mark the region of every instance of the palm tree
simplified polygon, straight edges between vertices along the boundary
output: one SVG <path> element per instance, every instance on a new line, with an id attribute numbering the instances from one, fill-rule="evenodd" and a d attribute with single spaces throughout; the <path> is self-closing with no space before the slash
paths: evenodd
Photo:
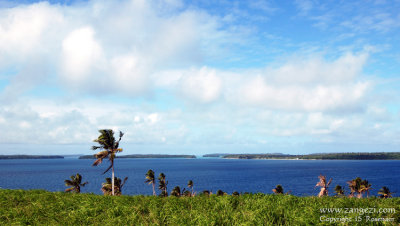
<path id="1" fill-rule="evenodd" d="M 158 178 L 159 182 L 159 189 L 160 189 L 162 193 L 161 192 L 160 196 L 165 197 L 169 196 L 168 195 L 167 189 L 168 181 L 166 181 L 166 177 L 165 174 L 161 173 L 160 174 Z"/>
<path id="2" fill-rule="evenodd" d="M 120 131 L 119 135 L 119 139 L 117 142 L 115 138 L 113 130 L 109 129 L 102 129 L 104 130 L 99 130 L 100 134 L 98 138 L 93 141 L 96 142 L 100 145 L 98 146 L 92 146 L 93 151 L 94 150 L 101 149 L 104 151 L 101 151 L 96 154 L 95 155 L 96 159 L 92 166 L 96 166 L 100 164 L 101 164 L 104 158 L 108 158 L 110 162 L 110 166 L 102 173 L 104 174 L 111 169 L 112 171 L 112 195 L 115 195 L 114 186 L 115 188 L 115 184 L 114 177 L 115 179 L 114 170 L 114 160 L 116 156 L 116 153 L 121 152 L 122 152 L 122 149 L 118 147 L 121 140 L 121 139 L 124 134 Z"/>
<path id="3" fill-rule="evenodd" d="M 385 186 L 383 187 L 379 190 L 378 194 L 380 194 L 380 196 L 378 197 L 383 198 L 388 198 L 392 197 L 392 194 L 394 193 L 391 193 L 388 187 Z"/>
<path id="4" fill-rule="evenodd" d="M 216 194 L 218 195 L 216 196 L 224 196 L 226 193 L 224 191 L 220 190 L 218 190 Z"/>
<path id="5" fill-rule="evenodd" d="M 173 196 L 180 197 L 181 195 L 181 190 L 179 186 L 177 186 L 171 191 L 171 195 Z"/>
<path id="6" fill-rule="evenodd" d="M 106 178 L 105 180 L 107 181 L 104 183 L 102 183 L 102 189 L 101 189 L 104 195 L 115 195 L 120 196 L 122 193 L 122 188 L 126 182 L 128 178 L 129 177 L 125 177 L 123 183 L 120 178 L 115 177 L 114 180 L 114 189 L 112 189 L 112 182 L 111 178 Z M 114 194 L 111 192 L 115 192 Z"/>
<path id="7" fill-rule="evenodd" d="M 191 190 L 191 196 L 194 196 L 193 189 L 193 187 L 194 185 L 192 180 L 189 180 L 188 182 L 188 186 L 187 184 L 188 188 L 192 189 Z"/>
<path id="8" fill-rule="evenodd" d="M 155 181 L 154 170 L 153 172 L 150 168 L 146 174 L 146 179 L 145 183 L 152 184 L 153 191 L 153 195 L 156 196 L 155 187 Z"/>
<path id="9" fill-rule="evenodd" d="M 82 177 L 81 175 L 77 173 L 75 177 L 74 175 L 70 176 L 71 180 L 65 180 L 65 186 L 71 186 L 71 187 L 66 189 L 65 192 L 69 192 L 74 191 L 77 193 L 80 193 L 80 189 L 81 185 L 83 188 L 88 182 L 81 183 L 82 181 Z"/>
<path id="10" fill-rule="evenodd" d="M 357 194 L 360 189 L 360 185 L 362 180 L 360 177 L 357 177 L 357 178 L 347 182 L 347 185 L 348 183 L 350 189 L 350 193 L 349 197 L 354 197 L 356 193 Z M 358 197 L 360 198 L 361 193 L 360 195 L 359 193 Z"/>
<path id="11" fill-rule="evenodd" d="M 367 180 L 363 180 L 359 177 L 357 177 L 357 178 L 347 182 L 349 186 L 350 190 L 350 194 L 349 197 L 354 197 L 356 193 L 358 198 L 362 198 L 363 193 L 367 192 L 367 198 L 369 195 L 369 190 L 372 189 L 371 186 Z"/>
<path id="12" fill-rule="evenodd" d="M 336 196 L 343 196 L 344 194 L 344 190 L 340 185 L 336 185 L 335 189 L 334 189 L 336 194 L 338 195 Z"/>
<path id="13" fill-rule="evenodd" d="M 239 196 L 241 194 L 239 192 L 235 191 L 232 193 L 232 196 Z"/>
<path id="14" fill-rule="evenodd" d="M 360 193 L 365 193 L 365 192 L 367 193 L 367 197 L 369 197 L 369 190 L 372 189 L 371 184 L 368 184 L 370 183 L 366 180 L 363 180 L 362 182 L 361 180 Z"/>
<path id="15" fill-rule="evenodd" d="M 327 183 L 326 176 L 321 175 L 317 178 L 319 178 L 319 182 L 317 183 L 315 187 L 321 187 L 321 189 L 318 195 L 318 197 L 327 196 L 328 196 L 328 188 L 331 182 L 332 182 L 332 177 Z"/>
<path id="16" fill-rule="evenodd" d="M 284 192 L 283 187 L 279 184 L 273 189 L 271 190 L 276 194 L 283 194 Z"/>

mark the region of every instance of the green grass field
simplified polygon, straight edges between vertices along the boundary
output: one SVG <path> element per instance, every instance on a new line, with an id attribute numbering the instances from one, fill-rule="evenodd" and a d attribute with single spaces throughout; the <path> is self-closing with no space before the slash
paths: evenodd
<path id="1" fill-rule="evenodd" d="M 362 199 L 329 197 L 320 198 L 316 197 L 298 197 L 290 195 L 278 195 L 250 194 L 238 196 L 222 196 L 170 197 L 164 198 L 149 196 L 126 196 L 114 197 L 91 194 L 69 194 L 58 192 L 49 192 L 41 190 L 6 190 L 0 189 L 0 225 L 85 225 L 89 224 L 102 225 L 218 225 L 292 225 L 333 224 L 334 220 L 350 221 L 344 225 L 400 225 L 400 198 L 380 199 L 375 197 Z M 340 208 L 343 213 L 321 213 L 321 208 Z M 374 211 L 383 211 L 388 213 L 371 213 Z M 356 211 L 369 212 L 361 214 Z M 372 221 L 381 218 L 380 222 Z M 382 221 L 383 218 L 390 221 Z"/>

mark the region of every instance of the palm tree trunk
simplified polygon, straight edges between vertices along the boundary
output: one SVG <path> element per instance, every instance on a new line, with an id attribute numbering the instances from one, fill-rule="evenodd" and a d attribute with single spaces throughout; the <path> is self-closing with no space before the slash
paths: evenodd
<path id="1" fill-rule="evenodd" d="M 165 183 L 164 192 L 164 196 L 167 197 L 168 196 L 167 193 L 167 185 L 165 179 L 164 180 L 164 185 Z"/>
<path id="2" fill-rule="evenodd" d="M 115 195 L 114 190 L 114 166 L 112 161 L 111 165 L 112 163 L 112 195 L 114 196 Z"/>
<path id="3" fill-rule="evenodd" d="M 156 196 L 155 189 L 155 185 L 153 180 L 152 186 L 153 190 L 153 196 Z"/>

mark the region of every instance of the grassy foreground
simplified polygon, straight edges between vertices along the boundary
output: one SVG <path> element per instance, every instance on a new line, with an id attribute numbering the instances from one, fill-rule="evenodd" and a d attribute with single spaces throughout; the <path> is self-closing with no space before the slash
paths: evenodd
<path id="1" fill-rule="evenodd" d="M 334 224 L 332 219 L 347 218 L 353 220 L 345 225 L 400 225 L 400 198 L 383 199 L 375 198 L 365 198 L 361 199 L 328 197 L 321 198 L 313 197 L 299 197 L 288 195 L 278 195 L 250 194 L 238 196 L 220 196 L 172 197 L 164 198 L 149 196 L 128 196 L 114 197 L 91 194 L 69 194 L 58 192 L 49 192 L 41 190 L 6 190 L 0 189 L 0 225 L 84 225 L 90 224 L 123 225 L 252 225 L 299 225 L 322 224 Z M 354 213 L 355 209 L 359 212 L 361 208 L 368 212 L 385 208 L 393 208 L 396 213 Z M 353 211 L 353 213 L 321 213 L 321 208 L 340 208 L 345 212 Z M 392 222 L 376 222 L 370 220 L 379 218 L 394 218 Z"/>

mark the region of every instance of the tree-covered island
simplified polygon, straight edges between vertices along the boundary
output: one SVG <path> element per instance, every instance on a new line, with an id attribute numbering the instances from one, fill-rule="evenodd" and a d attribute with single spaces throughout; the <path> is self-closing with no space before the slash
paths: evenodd
<path id="1" fill-rule="evenodd" d="M 63 159 L 64 157 L 65 156 L 55 155 L 0 155 L 0 159 L 33 159 Z"/>
<path id="2" fill-rule="evenodd" d="M 400 152 L 381 152 L 373 153 L 362 152 L 358 153 L 322 153 L 302 155 L 293 155 L 276 153 L 266 154 L 222 154 L 214 155 L 210 154 L 208 155 L 204 155 L 204 157 L 219 157 L 229 159 L 267 159 L 298 160 L 296 159 L 303 160 L 400 160 Z"/>

